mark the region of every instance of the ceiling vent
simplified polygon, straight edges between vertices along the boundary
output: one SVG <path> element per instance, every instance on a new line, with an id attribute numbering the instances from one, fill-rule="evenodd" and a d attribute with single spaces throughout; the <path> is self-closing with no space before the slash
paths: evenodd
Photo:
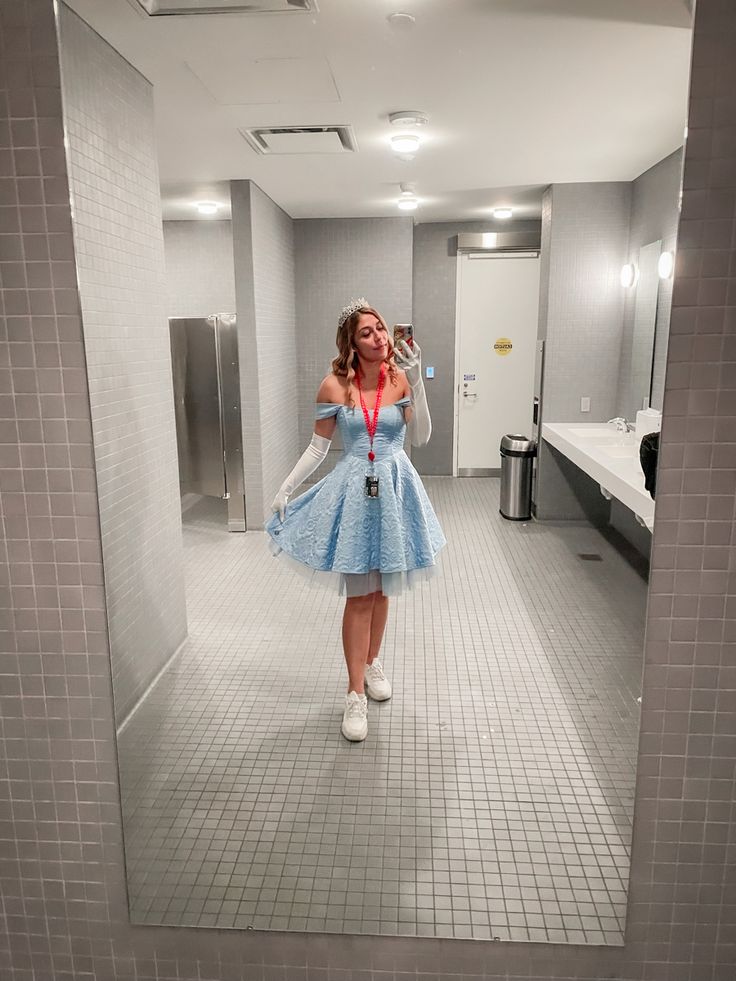
<path id="1" fill-rule="evenodd" d="M 284 127 L 241 129 L 240 133 L 258 154 L 333 154 L 357 151 L 357 145 L 351 126 L 335 125 L 334 126 Z"/>
<path id="2" fill-rule="evenodd" d="M 512 252 L 539 251 L 541 247 L 539 231 L 532 232 L 497 232 L 475 233 L 461 233 L 457 235 L 457 252 L 485 253 Z"/>
<path id="3" fill-rule="evenodd" d="M 134 0 L 149 16 L 164 16 L 199 14 L 247 13 L 292 12 L 308 12 L 317 9 L 314 0 Z"/>

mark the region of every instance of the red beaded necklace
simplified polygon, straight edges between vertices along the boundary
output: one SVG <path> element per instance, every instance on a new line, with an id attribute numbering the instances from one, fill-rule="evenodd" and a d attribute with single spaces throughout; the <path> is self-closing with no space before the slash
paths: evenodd
<path id="1" fill-rule="evenodd" d="M 360 376 L 359 371 L 356 371 L 356 381 L 360 396 L 360 401 L 370 441 L 370 449 L 368 455 L 369 460 L 372 462 L 375 458 L 373 451 L 373 442 L 377 426 L 386 373 L 386 365 L 382 362 L 377 385 L 376 398 L 372 421 L 369 416 L 369 411 L 366 406 L 360 382 Z"/>

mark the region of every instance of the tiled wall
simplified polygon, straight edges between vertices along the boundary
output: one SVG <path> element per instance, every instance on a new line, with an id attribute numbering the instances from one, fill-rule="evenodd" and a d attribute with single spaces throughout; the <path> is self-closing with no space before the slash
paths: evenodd
<path id="1" fill-rule="evenodd" d="M 624 293 L 620 284 L 620 270 L 627 257 L 631 192 L 630 182 L 553 185 L 545 193 L 543 240 L 549 251 L 542 256 L 541 283 L 545 293 L 540 309 L 539 336 L 545 339 L 545 358 L 542 414 L 544 423 L 605 421 L 615 414 L 623 318 Z M 606 521 L 608 510 L 595 487 L 561 455 L 544 443 L 540 443 L 537 470 L 536 514 L 539 519 L 586 519 L 598 524 Z M 582 414 L 579 400 L 584 396 L 590 397 L 590 411 Z"/>
<path id="2" fill-rule="evenodd" d="M 677 961 L 678 967 L 657 968 L 657 978 L 733 977 L 736 960 L 736 904 L 733 889 L 734 832 L 736 828 L 733 789 L 736 758 L 736 311 L 736 5 L 730 0 L 697 0 L 682 204 L 663 410 L 664 414 L 652 555 L 630 903 L 630 935 L 652 961 Z"/>
<path id="3" fill-rule="evenodd" d="M 251 181 L 232 181 L 231 185 L 233 234 L 244 456 L 247 528 L 254 530 L 263 527 L 264 519 L 268 517 L 273 497 L 299 456 L 298 429 L 299 412 L 295 302 L 295 259 L 294 224 L 291 218 Z"/>
<path id="4" fill-rule="evenodd" d="M 632 184 L 632 195 L 628 255 L 629 261 L 634 261 L 641 247 L 657 240 L 662 242 L 661 251 L 674 251 L 679 217 L 678 200 L 681 186 L 682 150 L 677 150 L 638 177 Z M 664 388 L 664 380 L 672 298 L 672 279 L 659 280 L 657 303 L 651 406 L 661 410 Z M 625 291 L 623 329 L 620 360 L 618 391 L 615 413 L 633 420 L 637 408 L 641 408 L 629 391 L 636 294 L 636 289 Z"/>
<path id="5" fill-rule="evenodd" d="M 299 444 L 302 449 L 308 444 L 313 430 L 315 398 L 320 382 L 331 369 L 331 361 L 338 354 L 335 342 L 339 312 L 350 300 L 363 296 L 384 316 L 390 329 L 393 323 L 412 322 L 412 218 L 384 218 L 380 219 L 304 219 L 295 221 L 296 270 L 297 354 L 299 366 Z M 340 450 L 340 437 L 336 432 L 330 456 L 312 478 L 319 479 L 334 463 L 333 456 Z"/>
<path id="6" fill-rule="evenodd" d="M 510 231 L 509 224 L 488 222 L 455 222 L 418 224 L 414 229 L 413 266 L 414 317 L 424 365 L 435 365 L 435 379 L 425 381 L 432 422 L 432 438 L 426 446 L 413 450 L 412 460 L 421 474 L 452 474 L 452 441 L 453 437 L 457 261 L 455 237 L 461 232 Z M 539 231 L 540 221 L 514 221 L 512 231 Z"/>
<path id="7" fill-rule="evenodd" d="M 166 311 L 168 317 L 206 317 L 216 313 L 235 312 L 235 293 L 233 259 L 232 225 L 230 220 L 194 220 L 190 221 L 167 221 L 163 222 L 167 289 L 168 299 Z"/>
<path id="8" fill-rule="evenodd" d="M 540 335 L 546 337 L 545 362 L 544 409 L 545 422 L 594 422 L 609 419 L 615 410 L 624 295 L 620 283 L 620 271 L 627 255 L 631 190 L 631 183 L 614 183 L 551 185 L 549 287 L 546 306 L 547 322 Z M 590 413 L 580 413 L 580 399 L 583 395 L 591 398 Z"/>
<path id="9" fill-rule="evenodd" d="M 111 931 L 125 923 L 125 889 L 109 651 L 91 420 L 63 138 L 57 34 L 51 1 L 0 0 L 0 277 L 2 308 L 0 331 L 0 393 L 2 440 L 0 447 L 0 509 L 2 516 L 0 587 L 3 626 L 0 646 L 0 978 L 16 981 L 46 978 L 76 979 L 95 970 L 112 977 Z M 107 944 L 104 964 L 93 954 Z"/>
<path id="10" fill-rule="evenodd" d="M 151 84 L 68 8 L 60 6 L 63 97 L 73 209 L 73 226 L 91 404 L 117 721 L 121 722 L 187 634 L 177 456 L 168 327 L 165 304 L 164 254 Z"/>
<path id="11" fill-rule="evenodd" d="M 689 135 L 664 408 L 663 453 L 648 618 L 632 875 L 626 945 L 621 948 L 329 936 L 130 926 L 127 915 L 120 812 L 90 429 L 79 315 L 73 274 L 70 217 L 60 136 L 59 83 L 51 0 L 0 0 L 0 168 L 2 324 L 0 494 L 4 535 L 0 590 L 6 613 L 0 658 L 0 976 L 9 981 L 251 981 L 437 981 L 450 975 L 457 981 L 596 981 L 731 981 L 736 960 L 736 904 L 732 902 L 734 732 L 736 728 L 736 587 L 733 564 L 736 487 L 736 322 L 734 318 L 736 243 L 736 10 L 731 0 L 698 0 Z"/>
<path id="12" fill-rule="evenodd" d="M 252 185 L 251 209 L 253 238 L 255 309 L 259 371 L 260 430 L 262 447 L 263 516 L 269 517 L 271 502 L 278 488 L 294 464 L 293 449 L 299 378 L 302 366 L 298 365 L 295 304 L 295 235 L 293 220 L 256 186 Z"/>

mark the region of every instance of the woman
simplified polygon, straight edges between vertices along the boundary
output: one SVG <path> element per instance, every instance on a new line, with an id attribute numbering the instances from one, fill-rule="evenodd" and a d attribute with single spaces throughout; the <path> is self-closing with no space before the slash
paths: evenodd
<path id="1" fill-rule="evenodd" d="M 396 350 L 383 317 L 362 298 L 344 308 L 338 320 L 337 343 L 339 354 L 317 392 L 316 420 L 311 443 L 281 487 L 271 505 L 275 513 L 265 525 L 275 554 L 295 560 L 295 568 L 314 580 L 335 578 L 340 592 L 347 596 L 343 620 L 342 637 L 349 682 L 341 730 L 346 739 L 359 742 L 367 736 L 367 694 L 377 702 L 391 697 L 391 687 L 377 658 L 388 614 L 388 597 L 431 577 L 436 572 L 435 557 L 446 541 L 419 477 L 402 448 L 407 427 L 413 446 L 427 443 L 432 429 L 421 374 L 421 353 L 415 342 L 412 349 L 402 340 Z M 336 426 L 340 428 L 345 452 L 331 473 L 286 507 L 291 493 L 325 460 Z"/>

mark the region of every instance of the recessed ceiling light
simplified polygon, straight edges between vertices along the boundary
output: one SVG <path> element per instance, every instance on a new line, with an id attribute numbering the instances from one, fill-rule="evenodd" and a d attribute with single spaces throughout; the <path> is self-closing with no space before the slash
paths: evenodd
<path id="1" fill-rule="evenodd" d="M 415 134 L 397 134 L 390 137 L 391 148 L 397 153 L 404 155 L 411 154 L 415 154 L 421 143 L 419 136 Z"/>
<path id="2" fill-rule="evenodd" d="M 510 219 L 513 214 L 513 209 L 509 207 L 501 207 L 499 208 L 494 208 L 492 213 L 494 218 L 501 219 Z"/>
<path id="3" fill-rule="evenodd" d="M 217 202 L 209 201 L 200 201 L 195 203 L 199 214 L 208 215 L 216 214 L 220 206 Z"/>
<path id="4" fill-rule="evenodd" d="M 418 203 L 418 198 L 416 197 L 414 185 L 407 183 L 400 183 L 400 189 L 401 193 L 397 203 L 400 210 L 411 211 L 416 210 Z"/>
<path id="5" fill-rule="evenodd" d="M 400 210 L 411 211 L 416 210 L 418 203 L 418 199 L 413 195 L 409 193 L 401 195 L 397 203 Z"/>

